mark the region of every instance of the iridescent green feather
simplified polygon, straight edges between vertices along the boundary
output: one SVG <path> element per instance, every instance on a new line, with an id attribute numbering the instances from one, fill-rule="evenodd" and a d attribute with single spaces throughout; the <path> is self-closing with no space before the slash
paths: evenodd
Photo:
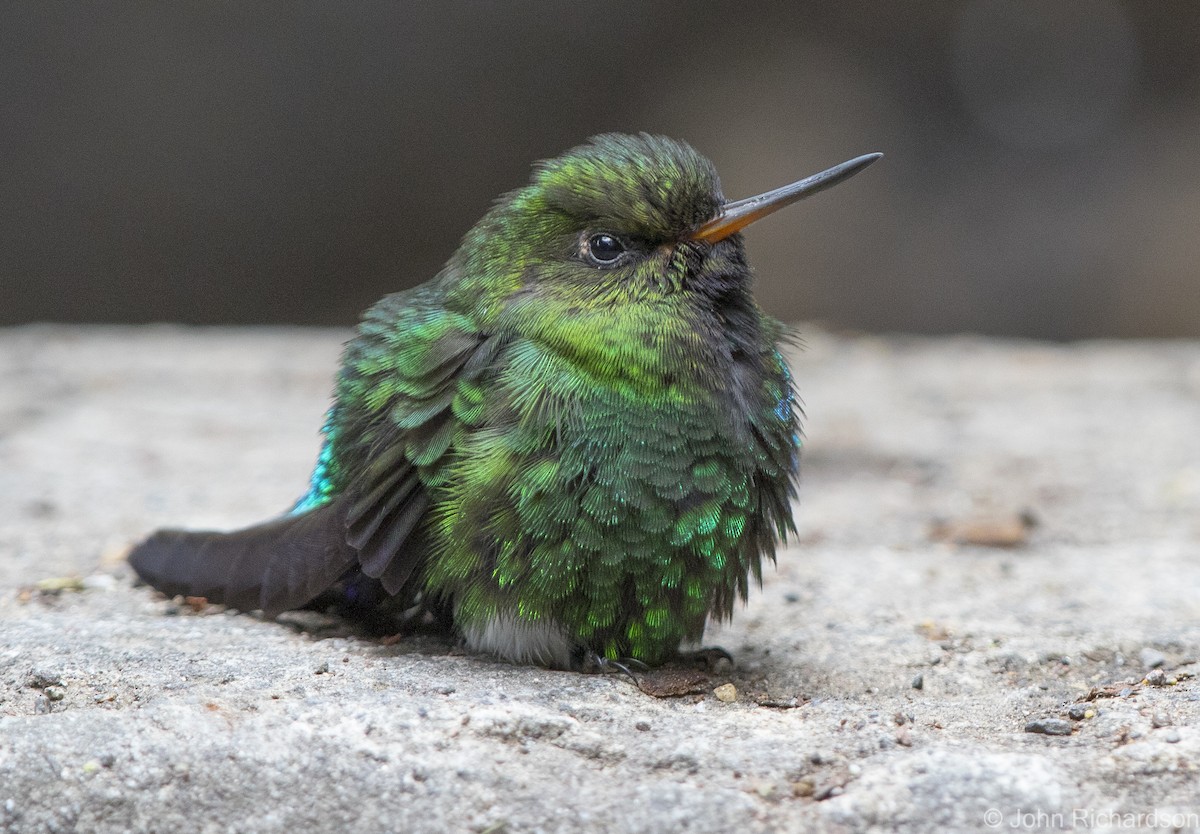
<path id="1" fill-rule="evenodd" d="M 450 604 L 461 630 L 505 615 L 526 623 L 554 622 L 587 652 L 659 662 L 685 641 L 698 640 L 709 617 L 727 618 L 774 553 L 774 540 L 791 530 L 790 503 L 796 456 L 797 414 L 789 377 L 776 346 L 782 328 L 761 314 L 751 298 L 740 236 L 712 248 L 682 240 L 684 233 L 712 215 L 722 200 L 712 167 L 687 146 L 658 138 L 609 136 L 541 166 L 531 185 L 504 198 L 466 238 L 463 247 L 436 281 L 383 300 L 368 313 L 348 352 L 311 490 L 295 509 L 302 512 L 353 486 L 385 449 L 401 443 L 406 464 L 415 468 L 431 503 L 419 531 L 427 549 L 418 574 L 425 593 Z M 581 236 L 600 229 L 635 240 L 645 258 L 618 272 L 599 271 L 576 258 Z"/>

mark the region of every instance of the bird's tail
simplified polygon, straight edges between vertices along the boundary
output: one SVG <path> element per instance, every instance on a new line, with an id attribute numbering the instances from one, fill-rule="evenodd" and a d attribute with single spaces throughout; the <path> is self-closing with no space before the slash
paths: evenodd
<path id="1" fill-rule="evenodd" d="M 304 606 L 336 582 L 346 571 L 358 565 L 358 551 L 346 542 L 345 503 L 337 501 L 298 515 L 291 515 L 235 532 L 160 530 L 136 547 L 127 558 L 140 578 L 165 594 L 203 597 L 212 602 L 247 611 L 260 609 L 268 616 Z"/>

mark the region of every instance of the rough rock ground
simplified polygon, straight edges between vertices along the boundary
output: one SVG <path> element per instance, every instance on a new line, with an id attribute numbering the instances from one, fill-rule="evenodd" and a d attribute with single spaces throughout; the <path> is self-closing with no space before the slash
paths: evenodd
<path id="1" fill-rule="evenodd" d="M 88 329 L 31 327 L 0 332 L 0 830 L 17 832 L 772 831 L 1200 830 L 1200 544 L 1200 343 L 1107 342 L 1061 345 L 966 338 L 839 337 L 810 328 L 793 365 L 808 412 L 798 541 L 786 549 L 745 611 L 709 636 L 737 656 L 736 669 L 718 669 L 697 695 L 651 698 L 621 676 L 584 676 L 501 664 L 427 637 L 383 645 L 316 615 L 276 623 L 167 601 L 134 584 L 119 558 L 128 544 L 158 525 L 233 527 L 286 509 L 305 484 L 343 332 L 299 330 Z"/>

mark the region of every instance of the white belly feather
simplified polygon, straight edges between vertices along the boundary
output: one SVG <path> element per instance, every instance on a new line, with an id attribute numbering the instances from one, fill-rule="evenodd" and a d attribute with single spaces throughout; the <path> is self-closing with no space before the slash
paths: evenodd
<path id="1" fill-rule="evenodd" d="M 486 622 L 473 624 L 463 629 L 467 646 L 473 651 L 493 654 L 517 664 L 535 664 L 562 669 L 570 669 L 573 644 L 558 624 L 544 620 L 532 622 L 519 620 L 515 616 L 502 614 Z"/>

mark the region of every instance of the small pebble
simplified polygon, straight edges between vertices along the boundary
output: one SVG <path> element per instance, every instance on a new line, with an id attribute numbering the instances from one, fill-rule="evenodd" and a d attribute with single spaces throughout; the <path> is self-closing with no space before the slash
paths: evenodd
<path id="1" fill-rule="evenodd" d="M 116 577 L 110 574 L 94 574 L 84 578 L 82 581 L 83 588 L 87 590 L 110 590 L 116 587 L 117 583 Z"/>
<path id="2" fill-rule="evenodd" d="M 1061 736 L 1068 736 L 1072 734 L 1073 730 L 1072 726 L 1068 721 L 1057 718 L 1043 718 L 1030 721 L 1025 725 L 1024 732 L 1031 733 Z"/>
<path id="3" fill-rule="evenodd" d="M 26 685 L 33 688 L 44 689 L 53 686 L 62 686 L 63 682 L 61 676 L 58 672 L 41 669 L 36 669 L 31 672 Z"/>
<path id="4" fill-rule="evenodd" d="M 83 591 L 84 587 L 82 579 L 76 576 L 69 576 L 65 577 L 55 577 L 43 579 L 36 582 L 35 586 L 38 591 L 49 594 L 59 594 L 63 592 L 76 592 Z"/>
<path id="5" fill-rule="evenodd" d="M 1181 733 L 1176 729 L 1172 728 L 1164 734 L 1164 740 L 1168 743 L 1178 743 L 1181 739 Z"/>
<path id="6" fill-rule="evenodd" d="M 184 602 L 188 609 L 197 614 L 203 612 L 209 605 L 207 598 L 202 596 L 184 596 Z"/>
<path id="7" fill-rule="evenodd" d="M 736 701 L 738 693 L 736 688 L 732 683 L 727 683 L 719 686 L 713 690 L 713 694 L 723 703 L 731 703 Z"/>
<path id="8" fill-rule="evenodd" d="M 636 721 L 635 729 L 642 732 L 646 732 L 650 730 L 651 726 L 649 722 L 644 720 Z"/>
<path id="9" fill-rule="evenodd" d="M 914 676 L 911 682 L 911 688 L 915 690 L 923 690 L 924 681 L 923 678 L 923 674 L 918 673 L 918 674 Z"/>
<path id="10" fill-rule="evenodd" d="M 49 700 L 55 702 L 64 700 L 65 694 L 65 690 L 60 686 L 50 686 L 45 688 L 44 693 Z"/>
<path id="11" fill-rule="evenodd" d="M 1095 716 L 1095 710 L 1086 704 L 1073 704 L 1068 709 L 1068 717 L 1073 720 L 1077 721 L 1091 718 Z"/>
<path id="12" fill-rule="evenodd" d="M 845 791 L 841 785 L 831 784 L 824 787 L 817 791 L 812 795 L 814 800 L 821 801 L 841 795 Z"/>
<path id="13" fill-rule="evenodd" d="M 329 673 L 329 666 L 328 662 L 323 662 L 314 670 L 314 674 L 320 675 Z"/>
<path id="14" fill-rule="evenodd" d="M 1159 687 L 1167 685 L 1167 680 L 1165 672 L 1162 669 L 1156 668 L 1148 672 L 1145 678 L 1145 682 L 1151 686 Z"/>

